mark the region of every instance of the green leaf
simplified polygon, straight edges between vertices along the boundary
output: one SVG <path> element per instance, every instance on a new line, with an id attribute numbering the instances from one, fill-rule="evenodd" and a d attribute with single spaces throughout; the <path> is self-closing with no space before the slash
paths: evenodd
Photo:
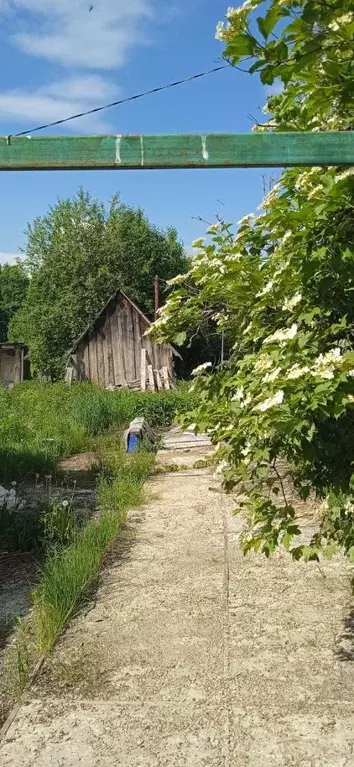
<path id="1" fill-rule="evenodd" d="M 176 334 L 173 339 L 176 344 L 180 346 L 185 342 L 187 336 L 186 332 L 183 331 Z"/>
<path id="2" fill-rule="evenodd" d="M 273 84 L 275 77 L 274 70 L 272 66 L 267 66 L 261 71 L 260 76 L 261 81 L 263 84 L 267 84 L 269 85 Z"/>

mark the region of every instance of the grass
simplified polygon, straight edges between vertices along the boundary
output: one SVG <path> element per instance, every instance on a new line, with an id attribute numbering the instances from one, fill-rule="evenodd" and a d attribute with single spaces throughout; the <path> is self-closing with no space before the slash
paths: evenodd
<path id="1" fill-rule="evenodd" d="M 172 392 L 138 393 L 127 391 L 105 392 L 90 384 L 78 384 L 68 387 L 63 384 L 48 384 L 26 382 L 9 391 L 0 388 L 0 482 L 6 484 L 16 479 L 32 482 L 42 475 L 56 474 L 58 461 L 74 453 L 89 450 L 98 453 L 101 467 L 96 487 L 97 515 L 86 523 L 76 515 L 73 505 L 66 507 L 50 499 L 35 512 L 14 512 L 0 509 L 0 542 L 10 550 L 26 550 L 30 546 L 38 550 L 42 564 L 36 587 L 32 590 L 32 608 L 27 619 L 19 619 L 5 658 L 6 670 L 0 686 L 0 706 L 4 709 L 20 696 L 29 683 L 34 669 L 40 658 L 47 655 L 71 618 L 86 600 L 98 577 L 103 562 L 123 523 L 128 509 L 137 506 L 143 499 L 143 483 L 153 469 L 154 455 L 141 450 L 129 455 L 124 452 L 121 435 L 123 428 L 135 417 L 143 415 L 152 427 L 165 427 L 172 423 L 176 414 L 192 407 L 191 397 L 184 387 Z"/>
<path id="2" fill-rule="evenodd" d="M 68 387 L 63 383 L 51 384 L 39 383 L 31 381 L 17 385 L 10 391 L 0 388 L 0 482 L 5 484 L 18 479 L 22 480 L 34 478 L 35 474 L 55 474 L 58 461 L 74 453 L 95 449 L 98 436 L 111 428 L 123 429 L 128 422 L 138 416 L 144 416 L 152 427 L 164 427 L 172 423 L 176 414 L 191 409 L 192 399 L 185 386 L 171 392 L 137 393 L 126 390 L 104 391 L 89 383 L 79 383 Z"/>
<path id="3" fill-rule="evenodd" d="M 41 571 L 39 582 L 32 592 L 32 610 L 26 621 L 20 620 L 7 655 L 5 683 L 9 692 L 6 698 L 17 699 L 28 685 L 33 669 L 40 658 L 47 655 L 69 621 L 87 599 L 90 589 L 97 579 L 107 552 L 115 540 L 125 519 L 127 510 L 138 505 L 143 499 L 143 483 L 152 470 L 155 455 L 140 450 L 129 456 L 109 440 L 109 449 L 103 457 L 103 467 L 97 489 L 99 514 L 90 520 L 82 530 L 73 529 L 70 545 L 63 548 L 50 548 Z M 67 532 L 67 528 L 60 521 L 59 529 Z"/>

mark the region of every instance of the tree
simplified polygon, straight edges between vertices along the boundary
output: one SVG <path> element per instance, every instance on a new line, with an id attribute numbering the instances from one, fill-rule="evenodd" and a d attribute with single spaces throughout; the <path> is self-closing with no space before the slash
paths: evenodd
<path id="1" fill-rule="evenodd" d="M 243 538 L 244 551 L 254 548 L 269 555 L 279 543 L 285 546 L 295 558 L 317 559 L 322 549 L 340 545 L 354 562 L 354 304 L 354 168 L 315 168 L 285 170 L 263 201 L 261 215 L 250 215 L 239 221 L 236 236 L 229 225 L 216 223 L 208 228 L 208 239 L 195 242 L 199 250 L 187 274 L 179 277 L 154 329 L 157 339 L 173 339 L 175 333 L 189 333 L 207 316 L 212 316 L 220 332 L 227 329 L 234 348 L 227 365 L 208 374 L 206 367 L 199 368 L 193 388 L 200 394 L 200 405 L 190 418 L 200 429 L 209 428 L 223 470 L 225 487 L 240 489 L 239 503 L 249 514 Z M 236 66 L 241 60 L 250 63 L 250 72 L 259 72 L 263 83 L 270 85 L 279 77 L 282 87 L 281 94 L 268 97 L 264 110 L 270 121 L 254 126 L 259 131 L 354 130 L 354 14 L 351 0 L 273 0 L 253 22 L 253 11 L 262 5 L 261 0 L 248 0 L 239 8 L 228 8 L 226 23 L 219 23 L 216 36 L 225 43 L 225 57 Z M 300 531 L 286 488 L 286 473 L 290 473 L 302 499 L 313 491 L 323 498 L 321 527 L 307 547 L 296 541 Z"/>
<path id="2" fill-rule="evenodd" d="M 0 341 L 7 341 L 9 323 L 14 315 L 19 309 L 23 303 L 27 293 L 29 281 L 24 268 L 21 263 L 7 264 L 0 266 Z"/>
<path id="3" fill-rule="evenodd" d="M 154 302 L 153 280 L 156 273 L 160 278 L 162 296 L 166 295 L 166 281 L 187 266 L 187 260 L 175 229 L 171 228 L 164 232 L 152 225 L 141 209 L 134 209 L 120 203 L 117 197 L 113 198 L 108 209 L 81 189 L 73 199 L 59 200 L 47 215 L 38 218 L 27 228 L 26 264 L 31 280 L 26 301 L 10 325 L 11 339 L 25 342 L 28 346 L 33 368 L 54 379 L 61 375 L 67 352 L 84 329 L 94 318 L 113 292 L 119 288 L 126 292 L 147 314 L 152 315 Z"/>

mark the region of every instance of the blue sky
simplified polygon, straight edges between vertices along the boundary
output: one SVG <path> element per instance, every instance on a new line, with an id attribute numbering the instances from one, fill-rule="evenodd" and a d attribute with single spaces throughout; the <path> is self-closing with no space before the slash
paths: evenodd
<path id="1" fill-rule="evenodd" d="M 220 61 L 222 46 L 214 37 L 216 23 L 224 18 L 227 0 L 115 0 L 0 0 L 0 132 L 6 135 L 162 84 L 217 65 Z M 0 262 L 5 261 L 25 245 L 24 230 L 27 222 L 45 213 L 58 197 L 73 195 L 80 184 L 98 198 L 106 201 L 117 191 L 123 201 L 143 207 L 152 221 L 162 228 L 173 223 L 186 247 L 206 229 L 195 217 L 213 221 L 219 211 L 228 221 L 235 221 L 258 205 L 262 196 L 262 176 L 270 172 L 255 169 L 226 170 L 5 173 L 0 174 L 1 217 Z M 259 109 L 264 103 L 266 94 L 256 75 L 252 76 L 230 69 L 150 97 L 79 120 L 48 133 L 82 133 L 249 132 L 252 124 L 248 117 L 249 113 L 260 117 Z"/>

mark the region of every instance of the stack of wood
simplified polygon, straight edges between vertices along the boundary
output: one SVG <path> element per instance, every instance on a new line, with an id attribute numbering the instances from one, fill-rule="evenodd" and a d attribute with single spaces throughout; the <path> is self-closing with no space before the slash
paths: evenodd
<path id="1" fill-rule="evenodd" d="M 142 391 L 149 391 L 168 390 L 177 388 L 167 366 L 162 367 L 160 370 L 154 368 L 147 350 L 143 348 L 141 350 L 141 376 L 140 381 L 134 382 L 132 383 L 136 384 L 136 388 Z M 131 384 L 129 388 L 134 388 Z"/>

